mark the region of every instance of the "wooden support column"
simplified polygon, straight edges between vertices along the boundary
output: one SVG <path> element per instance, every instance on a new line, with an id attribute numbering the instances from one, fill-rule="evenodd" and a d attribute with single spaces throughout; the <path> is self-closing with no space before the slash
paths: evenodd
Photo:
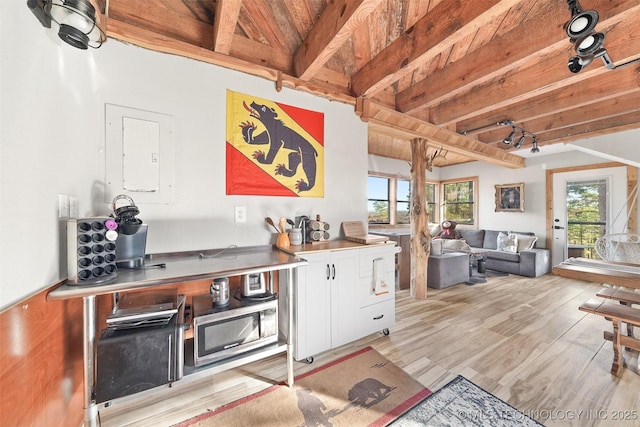
<path id="1" fill-rule="evenodd" d="M 427 269 L 431 238 L 428 227 L 428 216 L 426 208 L 425 185 L 425 172 L 427 168 L 427 156 L 428 140 L 421 138 L 416 138 L 411 141 L 412 160 L 411 165 L 411 269 L 410 292 L 411 296 L 417 299 L 427 299 Z"/>

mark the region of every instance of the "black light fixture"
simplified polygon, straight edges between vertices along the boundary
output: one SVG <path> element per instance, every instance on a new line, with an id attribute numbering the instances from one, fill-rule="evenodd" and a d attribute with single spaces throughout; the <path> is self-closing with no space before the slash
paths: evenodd
<path id="1" fill-rule="evenodd" d="M 51 21 L 55 22 L 59 28 L 58 35 L 64 41 L 74 47 L 85 50 L 89 47 L 94 48 L 99 48 L 106 39 L 106 35 L 102 29 L 98 25 L 96 17 L 96 10 L 89 0 L 27 0 L 27 5 L 44 27 L 51 28 Z"/>
<path id="2" fill-rule="evenodd" d="M 523 129 L 520 137 L 516 143 L 514 144 L 514 148 L 519 149 L 521 148 L 524 143 L 526 139 L 525 132 Z"/>
<path id="3" fill-rule="evenodd" d="M 539 153 L 540 151 L 539 147 L 538 146 L 537 140 L 534 136 L 532 144 L 531 153 Z"/>
<path id="4" fill-rule="evenodd" d="M 513 125 L 512 124 L 512 129 L 508 136 L 503 140 L 503 143 L 508 144 L 512 144 L 514 140 L 516 132 L 515 126 Z"/>
<path id="5" fill-rule="evenodd" d="M 512 145 L 516 149 L 520 149 L 526 141 L 527 137 L 531 138 L 533 141 L 532 153 L 537 153 L 540 151 L 537 144 L 537 139 L 536 135 L 515 124 L 513 120 L 509 119 L 505 119 L 491 124 L 472 129 L 467 130 L 461 133 L 465 135 L 481 130 L 496 126 L 510 126 L 511 130 L 507 137 L 506 137 L 501 141 L 507 145 Z M 515 138 L 518 133 L 520 133 L 520 135 L 516 142 Z"/>
<path id="6" fill-rule="evenodd" d="M 576 55 L 569 58 L 567 66 L 572 73 L 578 73 L 592 62 L 594 59 L 601 58 L 608 69 L 615 69 L 640 61 L 640 58 L 615 66 L 603 45 L 606 36 L 600 32 L 593 32 L 599 20 L 599 14 L 594 10 L 590 10 L 584 11 L 577 0 L 567 0 L 567 4 L 572 17 L 570 21 L 566 23 L 566 32 L 575 47 Z"/>

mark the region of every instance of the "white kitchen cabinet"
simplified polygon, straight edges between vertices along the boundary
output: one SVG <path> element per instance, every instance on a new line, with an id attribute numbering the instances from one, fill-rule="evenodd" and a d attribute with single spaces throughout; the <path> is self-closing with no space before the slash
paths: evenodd
<path id="1" fill-rule="evenodd" d="M 295 332 L 293 336 L 294 348 L 294 359 L 300 360 L 322 352 L 331 348 L 331 321 L 330 252 L 321 252 L 305 255 L 308 264 L 303 268 L 298 268 L 297 277 L 294 283 L 294 311 L 293 315 Z"/>
<path id="2" fill-rule="evenodd" d="M 372 245 L 368 246 L 334 242 L 325 244 L 326 250 L 320 245 L 305 245 L 293 253 L 308 261 L 306 266 L 298 268 L 294 284 L 294 292 L 293 299 L 294 311 L 293 353 L 296 360 L 313 361 L 313 356 L 356 340 L 378 331 L 387 331 L 395 323 L 395 288 L 394 283 L 396 246 L 391 244 Z M 386 292 L 376 294 L 375 283 L 382 280 L 387 283 Z M 382 264 L 376 275 L 374 270 L 374 260 Z"/>

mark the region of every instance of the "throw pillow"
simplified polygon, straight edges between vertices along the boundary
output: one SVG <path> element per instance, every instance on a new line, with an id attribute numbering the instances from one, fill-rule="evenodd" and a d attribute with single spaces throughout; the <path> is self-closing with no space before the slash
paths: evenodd
<path id="1" fill-rule="evenodd" d="M 435 255 L 441 255 L 443 251 L 443 240 L 435 239 L 437 240 L 431 240 L 431 245 L 430 254 Z"/>
<path id="2" fill-rule="evenodd" d="M 461 252 L 470 253 L 471 249 L 469 245 L 463 240 L 444 239 L 441 240 L 442 244 L 442 248 L 443 252 Z"/>
<path id="3" fill-rule="evenodd" d="M 535 236 L 517 235 L 517 252 L 520 252 L 524 250 L 528 250 L 533 248 L 538 238 Z"/>
<path id="4" fill-rule="evenodd" d="M 518 236 L 514 234 L 507 234 L 500 231 L 497 238 L 497 250 L 502 251 L 516 253 L 518 249 L 517 240 L 518 242 Z"/>

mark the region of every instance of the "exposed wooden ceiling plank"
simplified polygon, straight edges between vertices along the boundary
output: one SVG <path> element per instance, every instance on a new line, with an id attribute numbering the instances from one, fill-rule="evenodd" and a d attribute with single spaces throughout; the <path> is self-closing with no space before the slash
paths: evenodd
<path id="1" fill-rule="evenodd" d="M 408 141 L 416 137 L 426 138 L 436 145 L 440 145 L 453 153 L 470 156 L 478 160 L 497 165 L 513 168 L 519 168 L 524 167 L 524 159 L 466 137 L 449 130 L 434 125 L 428 122 L 417 119 L 371 102 L 365 99 L 358 99 L 362 106 L 356 109 L 361 115 L 362 119 L 369 123 L 370 128 L 377 132 L 404 139 Z"/>
<path id="2" fill-rule="evenodd" d="M 554 52 L 542 58 L 532 66 L 515 70 L 476 87 L 463 93 L 452 97 L 430 109 L 431 119 L 435 124 L 446 124 L 457 121 L 513 104 L 526 99 L 561 88 L 569 84 L 580 82 L 594 76 L 617 71 L 606 69 L 601 61 L 592 63 L 588 69 L 576 74 L 569 72 L 566 65 L 568 59 L 572 54 L 572 46 L 568 44 L 566 49 Z M 635 53 L 637 48 L 629 45 L 628 39 L 611 37 L 607 42 L 607 48 L 624 56 Z M 632 38 L 640 38 L 640 29 L 636 24 L 638 19 L 628 19 L 631 15 L 627 13 L 624 20 L 618 23 L 615 28 L 618 33 L 628 34 Z M 640 12 L 640 4 L 632 9 L 635 16 Z M 617 60 L 623 61 L 629 58 L 624 57 Z"/>
<path id="3" fill-rule="evenodd" d="M 637 111 L 605 119 L 594 121 L 582 125 L 551 130 L 543 134 L 544 140 L 548 143 L 569 142 L 582 139 L 638 128 L 640 123 L 640 112 Z"/>
<path id="4" fill-rule="evenodd" d="M 640 73 L 633 67 L 627 67 L 614 72 L 597 75 L 586 80 L 562 87 L 554 91 L 535 96 L 511 105 L 494 110 L 485 115 L 480 115 L 458 123 L 458 131 L 476 128 L 505 119 L 516 119 L 520 121 L 534 120 L 538 118 L 561 113 L 568 109 L 585 107 L 593 103 L 615 98 L 640 91 Z"/>
<path id="5" fill-rule="evenodd" d="M 318 69 L 324 65 L 351 36 L 354 30 L 363 23 L 373 10 L 377 7 L 381 0 L 338 0 L 340 1 L 329 2 L 318 21 L 313 27 L 307 37 L 298 48 L 293 56 L 295 74 L 303 80 L 308 79 L 316 73 Z"/>
<path id="6" fill-rule="evenodd" d="M 214 51 L 224 54 L 229 54 L 240 10 L 242 4 L 242 0 L 217 0 L 216 7 L 216 11 L 214 21 Z"/>
<path id="7" fill-rule="evenodd" d="M 235 70 L 258 77 L 264 78 L 276 82 L 279 76 L 279 71 L 230 56 L 224 55 L 186 43 L 182 42 L 111 19 L 107 21 L 107 33 L 109 37 L 131 43 L 141 47 L 160 52 L 178 55 Z M 355 98 L 337 89 L 313 82 L 307 82 L 285 74 L 280 74 L 283 86 L 294 89 L 301 90 L 328 99 L 355 105 Z"/>
<path id="8" fill-rule="evenodd" d="M 128 0 L 109 0 L 107 26 L 111 20 L 118 20 L 141 28 L 150 30 L 173 39 L 189 43 L 193 45 L 211 49 L 213 45 L 213 38 L 212 23 L 200 21 L 182 0 L 163 0 L 158 2 L 142 1 L 132 2 Z"/>
<path id="9" fill-rule="evenodd" d="M 398 94 L 396 98 L 396 106 L 399 111 L 410 112 L 417 108 L 426 108 L 442 100 L 447 96 L 455 95 L 464 91 L 484 80 L 488 80 L 515 68 L 532 55 L 540 57 L 550 50 L 560 48 L 556 44 L 561 42 L 565 48 L 568 39 L 561 26 L 568 20 L 562 13 L 567 7 L 559 2 L 550 2 L 544 13 L 526 21 L 520 26 L 482 46 L 444 68 L 438 70 Z M 548 29 L 549 37 L 541 37 L 537 30 L 541 25 Z"/>
<path id="10" fill-rule="evenodd" d="M 444 49 L 452 45 L 516 4 L 520 0 L 477 0 L 471 1 L 459 0 L 440 3 L 436 8 L 421 19 L 412 27 L 357 72 L 352 79 L 353 93 L 357 96 L 369 95 L 389 85 L 422 64 L 435 57 Z"/>

